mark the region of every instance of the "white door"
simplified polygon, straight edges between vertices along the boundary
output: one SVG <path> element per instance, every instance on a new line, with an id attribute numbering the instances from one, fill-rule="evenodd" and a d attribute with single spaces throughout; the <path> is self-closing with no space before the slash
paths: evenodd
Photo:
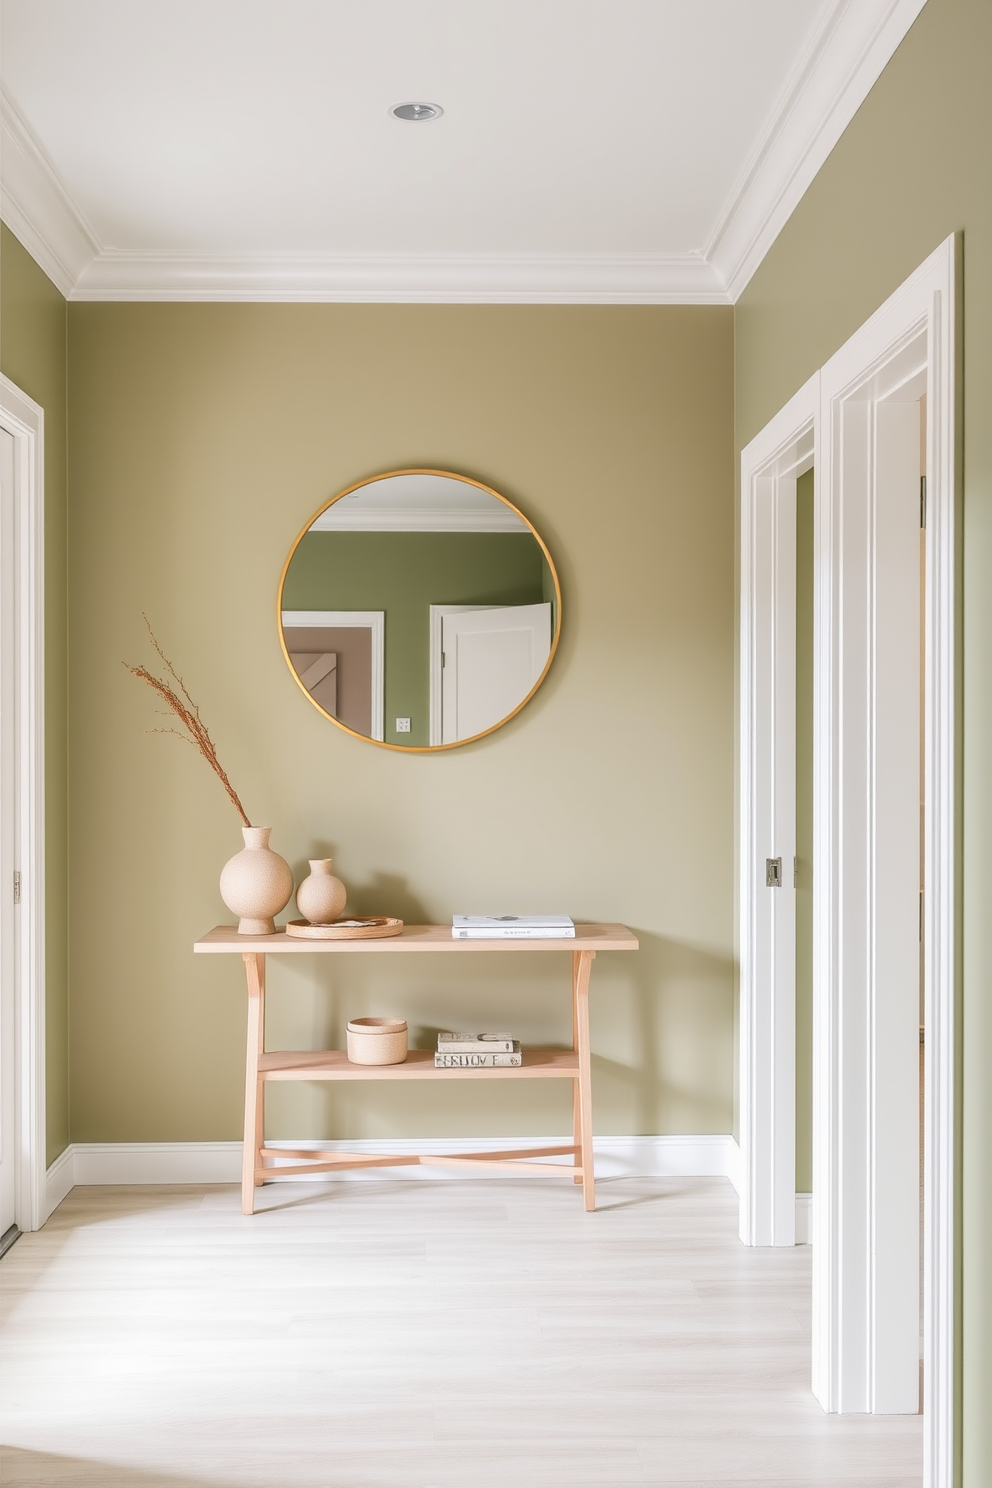
<path id="1" fill-rule="evenodd" d="M 14 438 L 5 430 L 0 428 L 0 1241 L 15 1222 L 15 1138 L 14 969 L 12 936 L 13 888 L 13 666 L 13 510 Z"/>
<path id="2" fill-rule="evenodd" d="M 551 603 L 468 610 L 442 615 L 442 744 L 470 738 L 494 726 L 514 712 L 532 690 L 548 661 L 551 643 Z"/>

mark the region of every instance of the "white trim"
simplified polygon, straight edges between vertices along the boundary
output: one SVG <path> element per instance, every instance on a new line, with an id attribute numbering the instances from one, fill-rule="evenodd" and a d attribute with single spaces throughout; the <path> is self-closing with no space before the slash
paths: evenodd
<path id="1" fill-rule="evenodd" d="M 721 210 L 705 245 L 685 253 L 573 254 L 267 254 L 115 249 L 101 245 L 41 146 L 8 98 L 0 99 L 4 139 L 0 160 L 0 214 L 67 298 L 84 300 L 527 303 L 734 303 L 920 12 L 925 0 L 834 0 L 770 114 L 765 131 Z"/>
<path id="2" fill-rule="evenodd" d="M 430 609 L 429 632 L 429 742 L 432 747 L 443 743 L 443 619 L 446 615 L 471 611 L 491 609 L 492 605 L 431 605 Z"/>
<path id="3" fill-rule="evenodd" d="M 371 510 L 358 504 L 350 507 L 339 501 L 327 508 L 313 521 L 308 532 L 363 532 L 492 533 L 532 534 L 532 528 L 513 509 L 501 502 L 494 502 L 491 510 L 448 510 L 440 509 L 382 508 Z"/>
<path id="4" fill-rule="evenodd" d="M 727 304 L 729 298 L 716 274 L 700 254 L 452 254 L 418 255 L 379 252 L 361 255 L 284 253 L 279 255 L 117 250 L 104 249 L 78 276 L 69 298 L 78 300 L 441 303 L 500 303 Z"/>
<path id="5" fill-rule="evenodd" d="M 851 796 L 852 783 L 873 757 L 874 715 L 861 690 L 855 701 L 867 715 L 868 737 L 845 737 L 846 766 L 841 758 L 839 722 L 850 701 L 838 673 L 840 637 L 873 614 L 874 558 L 859 579 L 836 543 L 841 503 L 840 419 L 846 401 L 879 401 L 898 389 L 915 397 L 925 384 L 928 402 L 928 483 L 926 637 L 925 1001 L 924 1394 L 924 1483 L 939 1488 L 954 1481 L 956 1136 L 955 1131 L 958 947 L 956 936 L 958 749 L 955 721 L 960 656 L 956 641 L 960 523 L 957 303 L 958 241 L 949 237 L 820 372 L 814 567 L 815 650 L 814 681 L 814 1195 L 813 1386 L 826 1410 L 886 1409 L 880 1333 L 885 1321 L 885 1245 L 903 1263 L 909 1252 L 884 1225 L 893 1205 L 879 1193 L 894 1176 L 883 1146 L 896 1140 L 895 1161 L 904 1162 L 911 1135 L 899 1146 L 885 1109 L 885 1032 L 869 1037 L 880 1008 L 857 1008 L 872 997 L 864 957 L 860 975 L 843 960 L 844 938 L 853 939 L 860 916 L 862 942 L 870 947 L 866 894 L 849 883 L 845 855 L 865 818 L 864 796 Z M 764 1119 L 795 1124 L 784 1105 L 768 1112 L 770 1090 L 787 1086 L 795 1050 L 765 1030 L 765 1049 L 752 1047 L 762 1031 L 754 1000 L 771 999 L 771 988 L 756 975 L 753 900 L 754 814 L 753 763 L 749 760 L 758 714 L 774 709 L 773 692 L 751 698 L 756 676 L 750 612 L 757 568 L 749 549 L 751 522 L 744 520 L 742 535 L 741 793 L 742 1137 L 745 1183 L 741 1220 L 772 1182 L 775 1132 L 763 1146 L 753 1138 Z M 791 404 L 747 450 L 742 461 L 742 505 L 763 465 L 799 435 L 809 414 Z M 850 871 L 865 876 L 861 858 Z M 912 1134 L 915 1112 L 902 1125 Z M 865 461 L 851 478 L 864 478 Z"/>
<path id="6" fill-rule="evenodd" d="M 51 161 L 8 97 L 0 89 L 0 216 L 64 296 L 70 297 L 82 274 L 101 252 L 99 242 L 66 191 Z"/>
<path id="7" fill-rule="evenodd" d="M 371 700 L 372 740 L 384 740 L 384 689 L 385 615 L 383 611 L 284 611 L 280 614 L 283 628 L 328 626 L 338 628 L 368 628 L 371 632 Z"/>
<path id="8" fill-rule="evenodd" d="M 815 374 L 741 454 L 740 604 L 739 889 L 740 957 L 740 1106 L 742 1173 L 740 1237 L 748 1245 L 794 1245 L 795 1239 L 795 897 L 793 864 L 796 848 L 795 775 L 796 478 L 814 462 L 819 401 L 819 374 Z M 765 865 L 768 858 L 782 859 L 782 885 L 766 887 Z"/>
<path id="9" fill-rule="evenodd" d="M 735 303 L 921 11 L 926 0 L 832 0 L 809 47 L 782 94 L 764 134 L 735 187 L 702 253 L 711 264 L 731 303 Z"/>
<path id="10" fill-rule="evenodd" d="M 45 1193 L 40 1222 L 45 1222 L 72 1189 L 76 1181 L 75 1148 L 69 1144 L 48 1168 L 45 1177 Z"/>
<path id="11" fill-rule="evenodd" d="M 797 1192 L 795 1196 L 795 1245 L 812 1244 L 813 1208 L 813 1193 L 801 1193 Z"/>
<path id="12" fill-rule="evenodd" d="M 817 532 L 815 734 L 820 753 L 814 809 L 814 1193 L 814 1388 L 827 1409 L 872 1409 L 871 1384 L 876 1347 L 865 1305 L 865 1285 L 872 1301 L 885 1242 L 873 1220 L 878 1185 L 889 1175 L 880 1155 L 867 1175 L 870 1213 L 849 1200 L 865 1161 L 848 1139 L 852 1130 L 871 1131 L 873 1146 L 888 1140 L 875 1108 L 884 1093 L 884 1072 L 875 1056 L 864 1078 L 846 1057 L 851 1020 L 857 1016 L 857 978 L 850 976 L 849 938 L 857 935 L 858 897 L 845 891 L 846 852 L 843 825 L 848 782 L 835 707 L 840 633 L 870 600 L 870 593 L 844 598 L 829 579 L 847 477 L 839 459 L 843 410 L 870 384 L 872 402 L 925 364 L 927 400 L 927 576 L 925 618 L 926 772 L 924 938 L 925 1053 L 924 1168 L 924 1483 L 933 1488 L 954 1482 L 955 1140 L 955 1067 L 957 1050 L 956 819 L 958 776 L 956 735 L 959 489 L 955 327 L 958 243 L 949 237 L 826 365 L 821 374 L 823 453 Z"/>
<path id="13" fill-rule="evenodd" d="M 48 1172 L 50 1195 L 59 1203 L 73 1185 L 240 1183 L 242 1142 L 83 1143 L 70 1145 Z M 731 1177 L 735 1164 L 736 1142 L 728 1135 L 620 1136 L 601 1136 L 594 1139 L 597 1177 Z M 567 1140 L 563 1137 L 495 1137 L 489 1138 L 405 1138 L 268 1141 L 267 1146 L 358 1152 L 373 1155 L 389 1151 L 400 1155 L 425 1152 L 454 1153 L 486 1150 L 520 1150 Z M 409 1166 L 395 1169 L 369 1169 L 335 1175 L 333 1181 L 360 1181 L 425 1179 L 444 1182 L 466 1176 L 460 1169 Z M 471 1176 L 492 1181 L 506 1176 L 474 1169 Z M 315 1174 L 308 1178 L 276 1181 L 329 1181 L 326 1174 Z"/>
<path id="14" fill-rule="evenodd" d="M 14 915 L 14 947 L 16 1075 L 16 1222 L 22 1231 L 36 1230 L 45 1219 L 45 851 L 44 630 L 44 411 L 5 377 L 0 375 L 0 425 L 14 437 L 14 550 L 15 666 L 14 689 L 15 746 L 14 856 L 21 875 L 21 898 Z M 0 892 L 10 892 L 10 884 L 0 886 Z"/>

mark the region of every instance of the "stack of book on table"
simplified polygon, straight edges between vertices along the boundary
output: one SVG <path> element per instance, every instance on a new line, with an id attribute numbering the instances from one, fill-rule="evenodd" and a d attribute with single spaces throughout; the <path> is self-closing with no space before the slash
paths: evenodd
<path id="1" fill-rule="evenodd" d="M 515 916 L 454 915 L 452 922 L 452 938 L 473 939 L 526 939 L 575 938 L 575 928 L 572 919 L 565 915 Z"/>
<path id="2" fill-rule="evenodd" d="M 435 1068 L 481 1068 L 517 1067 L 523 1063 L 519 1041 L 514 1040 L 510 1034 L 501 1032 L 467 1033 L 439 1032 L 434 1062 Z"/>

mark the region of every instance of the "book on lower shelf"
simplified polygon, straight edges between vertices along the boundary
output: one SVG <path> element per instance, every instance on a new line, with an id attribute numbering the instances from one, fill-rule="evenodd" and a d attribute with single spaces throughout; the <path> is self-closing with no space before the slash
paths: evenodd
<path id="1" fill-rule="evenodd" d="M 575 938 L 575 927 L 571 917 L 563 915 L 515 916 L 452 915 L 452 937 L 463 939 L 526 939 Z"/>
<path id="2" fill-rule="evenodd" d="M 517 1067 L 522 1066 L 522 1054 L 519 1041 L 512 1041 L 512 1047 L 508 1050 L 476 1050 L 448 1051 L 439 1045 L 434 1057 L 434 1067 L 438 1069 L 479 1069 Z"/>
<path id="3" fill-rule="evenodd" d="M 515 1044 L 512 1034 L 502 1032 L 463 1033 L 442 1031 L 437 1034 L 437 1052 L 477 1052 L 482 1053 L 513 1052 Z"/>

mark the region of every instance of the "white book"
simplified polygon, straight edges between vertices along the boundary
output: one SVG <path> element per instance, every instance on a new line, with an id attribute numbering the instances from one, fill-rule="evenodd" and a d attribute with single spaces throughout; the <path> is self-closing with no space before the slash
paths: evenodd
<path id="1" fill-rule="evenodd" d="M 437 1053 L 464 1052 L 512 1052 L 514 1048 L 514 1040 L 510 1033 L 461 1033 L 439 1032 L 437 1040 Z"/>
<path id="2" fill-rule="evenodd" d="M 570 916 L 559 914 L 543 914 L 539 915 L 453 915 L 452 922 L 456 927 L 482 929 L 507 926 L 560 928 L 574 926 Z"/>
<path id="3" fill-rule="evenodd" d="M 575 930 L 573 926 L 560 928 L 546 927 L 508 927 L 489 929 L 452 928 L 452 938 L 479 940 L 528 939 L 575 939 Z"/>
<path id="4" fill-rule="evenodd" d="M 454 915 L 452 919 L 452 938 L 492 939 L 513 938 L 575 938 L 574 923 L 569 916 L 561 915 L 526 916 L 480 916 Z"/>
<path id="5" fill-rule="evenodd" d="M 474 1052 L 443 1052 L 439 1050 L 434 1057 L 434 1067 L 440 1069 L 477 1069 L 515 1067 L 522 1065 L 522 1055 L 519 1043 L 515 1042 L 512 1051 Z"/>

